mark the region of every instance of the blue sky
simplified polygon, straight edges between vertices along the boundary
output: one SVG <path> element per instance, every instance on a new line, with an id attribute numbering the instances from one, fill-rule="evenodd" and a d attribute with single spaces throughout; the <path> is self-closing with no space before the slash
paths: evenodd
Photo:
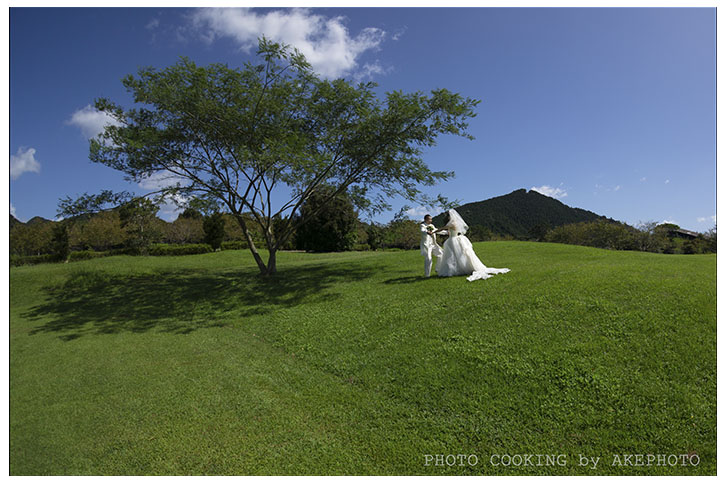
<path id="1" fill-rule="evenodd" d="M 495 8 L 351 8 L 218 10 L 154 8 L 10 9 L 10 196 L 11 210 L 23 222 L 36 215 L 54 219 L 59 198 L 108 189 L 148 192 L 154 180 L 142 186 L 127 184 L 120 173 L 88 161 L 88 140 L 107 121 L 89 106 L 101 95 L 128 106 L 132 104 L 119 79 L 143 66 L 166 67 L 185 55 L 200 63 L 223 62 L 236 67 L 253 58 L 255 41 L 260 34 L 298 46 L 322 76 L 375 80 L 380 94 L 390 90 L 425 91 L 442 87 L 482 101 L 469 127 L 476 140 L 445 136 L 424 155 L 431 169 L 455 170 L 457 177 L 428 191 L 466 202 L 478 201 L 523 188 L 535 188 L 566 203 L 632 224 L 642 221 L 672 221 L 689 230 L 706 231 L 714 225 L 716 188 L 715 125 L 715 9 Z M 394 201 L 394 210 L 375 218 L 386 223 L 404 202 Z M 161 215 L 170 221 L 177 214 L 168 206 Z M 410 211 L 414 219 L 425 211 L 417 206 Z"/>

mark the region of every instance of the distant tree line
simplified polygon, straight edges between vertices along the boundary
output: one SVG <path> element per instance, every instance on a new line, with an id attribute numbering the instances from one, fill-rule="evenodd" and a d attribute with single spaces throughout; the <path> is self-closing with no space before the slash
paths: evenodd
<path id="1" fill-rule="evenodd" d="M 231 214 L 212 209 L 188 207 L 172 222 L 163 221 L 156 216 L 158 208 L 146 200 L 138 200 L 104 212 L 56 222 L 36 218 L 27 223 L 11 222 L 10 237 L 10 251 L 12 264 L 83 259 L 115 254 L 173 255 L 203 253 L 224 249 L 248 249 L 248 243 L 236 220 Z M 361 222 L 350 198 L 343 194 L 330 203 L 324 203 L 313 195 L 300 210 L 300 217 L 309 216 L 281 248 L 287 250 L 300 250 L 318 252 L 390 249 L 418 249 L 420 238 L 418 220 L 411 220 L 402 211 L 386 224 Z M 567 224 L 553 228 L 546 222 L 536 224 L 523 236 L 496 233 L 486 226 L 473 224 L 467 234 L 472 241 L 509 240 L 541 241 L 579 245 L 618 250 L 634 250 L 670 254 L 699 254 L 716 252 L 716 228 L 690 239 L 681 237 L 679 226 L 671 224 L 644 223 L 637 228 L 616 221 L 600 220 Z M 243 214 L 254 243 L 264 239 L 263 228 L 251 214 Z M 318 195 L 323 199 L 327 194 L 323 188 Z"/>
<path id="2" fill-rule="evenodd" d="M 174 222 L 167 222 L 157 217 L 158 207 L 144 199 L 138 199 L 109 210 L 55 222 L 39 218 L 23 223 L 11 218 L 10 241 L 11 263 L 17 265 L 39 262 L 87 259 L 116 254 L 166 255 L 203 253 L 222 249 L 248 249 L 248 243 L 235 216 L 197 203 L 181 212 Z M 318 195 L 311 196 L 300 211 L 299 216 L 307 218 L 281 248 L 285 250 L 300 250 L 318 252 L 389 249 L 412 249 L 417 247 L 419 242 L 418 222 L 399 216 L 387 224 L 361 222 L 352 202 L 344 192 L 331 202 L 321 202 L 329 194 L 326 189 L 321 189 Z M 264 229 L 251 213 L 243 213 L 253 243 L 261 243 L 264 238 Z M 285 220 L 275 219 L 272 225 L 272 229 Z"/>
<path id="3" fill-rule="evenodd" d="M 603 221 L 595 221 L 563 225 L 550 230 L 539 230 L 536 234 L 537 240 L 560 243 L 581 245 L 616 250 L 633 250 L 669 254 L 698 254 L 715 253 L 717 249 L 716 226 L 706 233 L 697 233 L 696 236 L 683 235 L 679 226 L 670 223 L 658 224 L 654 222 L 641 223 L 637 228 L 621 223 L 615 223 Z"/>

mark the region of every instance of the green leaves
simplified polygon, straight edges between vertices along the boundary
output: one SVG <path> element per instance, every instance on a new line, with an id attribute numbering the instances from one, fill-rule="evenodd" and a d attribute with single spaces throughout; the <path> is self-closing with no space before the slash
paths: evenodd
<path id="1" fill-rule="evenodd" d="M 214 198 L 231 213 L 250 212 L 268 234 L 265 241 L 271 252 L 278 245 L 270 228 L 274 217 L 290 220 L 282 236 L 287 237 L 301 206 L 320 185 L 328 185 L 340 193 L 348 191 L 357 207 L 373 212 L 386 208 L 391 197 L 399 196 L 417 203 L 435 201 L 422 195 L 420 188 L 450 178 L 454 173 L 431 171 L 423 160 L 424 149 L 434 146 L 440 134 L 454 134 L 470 139 L 467 122 L 479 101 L 440 89 L 428 94 L 389 92 L 383 102 L 375 96 L 373 82 L 355 85 L 343 79 L 323 80 L 316 77 L 304 57 L 295 49 L 261 37 L 257 54 L 261 63 L 246 63 L 241 70 L 218 64 L 199 66 L 187 57 L 164 69 L 144 68 L 122 80 L 137 106 L 127 109 L 106 99 L 97 99 L 96 108 L 113 116 L 121 125 L 108 126 L 100 139 L 91 142 L 90 159 L 125 173 L 134 182 L 155 172 L 168 172 L 189 181 L 184 187 L 161 187 L 161 193 Z M 272 205 L 280 185 L 286 185 L 291 196 Z"/>
<path id="2" fill-rule="evenodd" d="M 98 212 L 129 201 L 132 197 L 130 193 L 125 191 L 116 193 L 109 190 L 104 190 L 99 194 L 91 194 L 85 193 L 76 199 L 68 197 L 59 200 L 58 215 L 64 217 L 71 217 Z"/>

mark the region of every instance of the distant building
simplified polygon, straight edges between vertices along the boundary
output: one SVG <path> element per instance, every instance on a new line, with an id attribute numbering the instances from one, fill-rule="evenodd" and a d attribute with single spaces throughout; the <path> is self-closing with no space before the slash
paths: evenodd
<path id="1" fill-rule="evenodd" d="M 691 231 L 682 229 L 674 229 L 669 231 L 669 237 L 677 237 L 685 239 L 696 239 L 700 234 L 696 232 Z"/>

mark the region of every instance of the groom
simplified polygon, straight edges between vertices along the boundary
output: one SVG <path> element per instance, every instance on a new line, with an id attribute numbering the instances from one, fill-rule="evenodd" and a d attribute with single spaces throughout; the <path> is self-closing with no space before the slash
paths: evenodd
<path id="1" fill-rule="evenodd" d="M 432 218 L 428 213 L 420 225 L 421 239 L 420 243 L 421 253 L 424 257 L 424 262 L 425 276 L 430 278 L 431 270 L 433 264 L 433 256 L 442 257 L 442 249 L 436 242 L 435 227 L 432 223 Z"/>

